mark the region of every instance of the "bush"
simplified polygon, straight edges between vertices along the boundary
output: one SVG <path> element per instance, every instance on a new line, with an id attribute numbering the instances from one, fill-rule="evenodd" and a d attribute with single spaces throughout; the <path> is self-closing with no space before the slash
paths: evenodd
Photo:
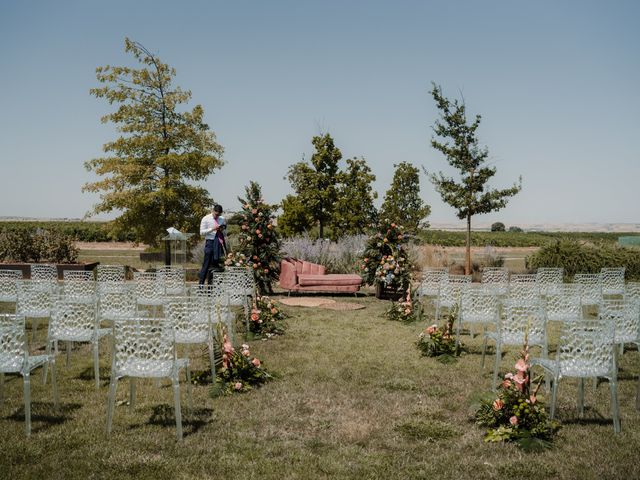
<path id="1" fill-rule="evenodd" d="M 500 222 L 496 222 L 491 225 L 491 231 L 494 232 L 504 232 L 506 229 L 504 223 Z"/>
<path id="2" fill-rule="evenodd" d="M 543 247 L 534 254 L 526 258 L 527 269 L 534 270 L 541 267 L 560 267 L 564 268 L 565 279 L 571 279 L 577 273 L 598 273 L 604 267 L 625 267 L 626 271 L 625 275 L 627 280 L 640 280 L 640 256 L 636 250 L 602 243 L 592 244 L 570 240 L 559 240 Z"/>
<path id="3" fill-rule="evenodd" d="M 523 232 L 523 229 L 520 227 L 516 226 L 512 226 L 507 230 L 510 232 Z"/>
<path id="4" fill-rule="evenodd" d="M 79 252 L 72 237 L 55 230 L 34 230 L 21 228 L 23 229 L 3 229 L 0 233 L 0 261 L 11 262 L 36 263 L 40 262 L 57 263 L 76 263 Z"/>

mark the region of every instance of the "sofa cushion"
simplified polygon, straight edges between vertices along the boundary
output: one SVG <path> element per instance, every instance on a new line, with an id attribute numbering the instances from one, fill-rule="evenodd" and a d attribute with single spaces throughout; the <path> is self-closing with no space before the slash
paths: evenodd
<path id="1" fill-rule="evenodd" d="M 300 286 L 344 286 L 361 285 L 362 279 L 359 275 L 353 274 L 327 274 L 323 275 L 305 274 L 300 274 L 298 277 L 298 282 Z"/>
<path id="2" fill-rule="evenodd" d="M 317 285 L 309 286 L 297 286 L 290 290 L 298 292 L 321 293 L 355 293 L 360 289 L 360 285 L 331 285 L 321 286 Z"/>
<path id="3" fill-rule="evenodd" d="M 294 288 L 297 284 L 297 280 L 296 267 L 295 262 L 284 258 L 281 262 L 279 279 L 279 283 L 282 288 L 286 289 L 290 289 Z"/>
<path id="4" fill-rule="evenodd" d="M 305 261 L 302 261 L 301 271 L 297 271 L 299 275 L 311 274 L 312 275 L 324 275 L 326 271 L 325 266 Z"/>

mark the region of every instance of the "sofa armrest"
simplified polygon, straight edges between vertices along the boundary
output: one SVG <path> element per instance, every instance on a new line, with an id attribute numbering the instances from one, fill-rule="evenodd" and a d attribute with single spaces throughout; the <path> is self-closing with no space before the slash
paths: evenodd
<path id="1" fill-rule="evenodd" d="M 297 280 L 296 267 L 292 262 L 286 259 L 281 260 L 279 280 L 280 287 L 284 289 L 292 289 L 296 288 L 297 284 Z"/>

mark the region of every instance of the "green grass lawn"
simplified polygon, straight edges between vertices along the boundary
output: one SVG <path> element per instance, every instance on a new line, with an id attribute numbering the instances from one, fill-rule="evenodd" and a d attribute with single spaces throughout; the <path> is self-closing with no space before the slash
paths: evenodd
<path id="1" fill-rule="evenodd" d="M 32 383 L 33 435 L 28 440 L 24 435 L 21 379 L 7 376 L 4 405 L 0 410 L 0 470 L 2 478 L 116 478 L 335 479 L 409 479 L 514 479 L 639 478 L 640 414 L 634 409 L 640 354 L 634 350 L 625 352 L 621 362 L 619 389 L 622 434 L 614 435 L 610 417 L 608 384 L 600 384 L 594 397 L 588 381 L 585 419 L 579 419 L 576 412 L 576 381 L 563 380 L 559 388 L 559 417 L 564 424 L 552 450 L 527 455 L 513 445 L 483 443 L 484 431 L 473 423 L 471 404 L 478 395 L 490 388 L 491 372 L 480 368 L 480 338 L 463 337 L 471 352 L 449 366 L 419 355 L 413 343 L 426 322 L 407 325 L 384 320 L 383 313 L 389 303 L 369 297 L 341 297 L 336 300 L 365 304 L 365 309 L 345 312 L 297 307 L 284 307 L 291 316 L 286 335 L 270 340 L 249 342 L 253 353 L 279 378 L 260 389 L 241 395 L 211 398 L 206 386 L 193 387 L 194 412 L 183 410 L 185 435 L 183 443 L 176 443 L 171 388 L 166 382 L 158 389 L 152 381 L 138 383 L 137 407 L 131 413 L 127 405 L 128 382 L 120 381 L 112 436 L 105 435 L 109 360 L 105 343 L 101 353 L 102 386 L 96 391 L 93 381 L 89 347 L 83 344 L 73 351 L 70 367 L 65 366 L 64 355 L 59 356 L 57 368 L 62 405 L 60 416 L 53 411 L 51 385 L 41 386 L 38 370 Z M 517 355 L 515 349 L 508 352 L 502 363 L 503 370 L 511 369 Z M 207 368 L 203 359 L 196 358 L 196 367 Z M 186 407 L 186 391 L 183 387 L 183 403 Z"/>

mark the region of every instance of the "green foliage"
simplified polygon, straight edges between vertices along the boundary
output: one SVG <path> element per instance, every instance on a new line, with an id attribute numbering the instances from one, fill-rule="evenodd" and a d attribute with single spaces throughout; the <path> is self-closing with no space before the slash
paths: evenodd
<path id="1" fill-rule="evenodd" d="M 278 226 L 284 236 L 289 237 L 302 234 L 310 231 L 314 225 L 314 221 L 312 217 L 308 212 L 298 196 L 294 195 L 287 195 L 282 201 L 281 205 L 283 212 L 278 219 Z"/>
<path id="2" fill-rule="evenodd" d="M 416 345 L 424 356 L 433 357 L 439 357 L 444 356 L 453 358 L 460 355 L 464 348 L 461 343 L 456 346 L 456 341 L 453 332 L 453 325 L 457 315 L 456 310 L 448 313 L 444 326 L 440 327 L 436 324 L 431 325 L 419 334 L 418 340 Z M 449 360 L 444 363 L 452 363 Z"/>
<path id="3" fill-rule="evenodd" d="M 316 150 L 311 158 L 311 164 L 303 161 L 290 166 L 287 177 L 296 193 L 299 202 L 312 219 L 319 224 L 319 236 L 324 237 L 324 227 L 330 223 L 331 218 L 337 198 L 338 164 L 342 157 L 340 150 L 335 146 L 332 137 L 328 134 L 313 137 L 312 142 Z"/>
<path id="4" fill-rule="evenodd" d="M 244 255 L 250 268 L 252 268 L 257 287 L 262 294 L 272 291 L 272 282 L 277 281 L 279 274 L 280 258 L 279 254 L 280 244 L 279 235 L 273 223 L 273 211 L 275 207 L 263 202 L 260 184 L 252 181 L 249 186 L 245 188 L 246 199 L 238 198 L 242 206 L 242 210 L 239 214 L 242 220 L 240 239 L 238 251 Z"/>
<path id="5" fill-rule="evenodd" d="M 510 232 L 523 232 L 523 229 L 521 227 L 515 226 L 510 226 L 508 230 Z"/>
<path id="6" fill-rule="evenodd" d="M 380 283 L 386 287 L 398 291 L 404 291 L 410 286 L 410 275 L 411 267 L 406 246 L 408 235 L 404 233 L 404 226 L 384 220 L 379 223 L 376 232 L 367 241 L 361 266 L 363 279 L 366 284 L 372 285 Z"/>
<path id="7" fill-rule="evenodd" d="M 73 263 L 77 262 L 79 252 L 72 237 L 55 230 L 33 229 L 1 229 L 0 234 L 0 261 L 7 262 L 36 263 L 40 262 L 51 263 Z"/>
<path id="8" fill-rule="evenodd" d="M 529 350 L 526 338 L 525 344 L 519 360 L 515 364 L 516 373 L 507 373 L 503 381 L 498 388 L 497 396 L 493 399 L 482 400 L 475 416 L 477 424 L 488 427 L 485 442 L 516 441 L 522 448 L 536 450 L 547 446 L 559 428 L 559 424 L 550 420 L 543 404 L 537 396 L 539 385 L 532 389 L 531 372 L 531 366 L 529 362 Z M 537 382 L 543 381 L 541 376 Z"/>
<path id="9" fill-rule="evenodd" d="M 128 67 L 108 66 L 96 68 L 97 80 L 106 86 L 91 89 L 91 94 L 118 106 L 117 110 L 102 117 L 102 123 L 113 122 L 122 136 L 104 145 L 103 149 L 107 156 L 84 162 L 87 170 L 95 172 L 102 179 L 84 185 L 83 191 L 100 193 L 100 201 L 90 213 L 95 214 L 116 211 L 122 212 L 113 224 L 113 232 L 132 231 L 136 239 L 155 246 L 171 225 L 183 231 L 196 231 L 202 214 L 213 204 L 205 189 L 191 182 L 203 181 L 216 169 L 221 167 L 223 149 L 217 142 L 214 134 L 203 120 L 204 112 L 199 104 L 190 111 L 178 112 L 179 105 L 189 101 L 192 93 L 171 85 L 175 71 L 140 44 L 126 38 L 125 51 L 131 53 L 143 67 L 138 69 Z"/>
<path id="10" fill-rule="evenodd" d="M 607 244 L 603 243 L 591 244 L 581 242 L 574 240 L 565 239 L 556 241 L 542 247 L 534 254 L 526 258 L 526 267 L 531 270 L 543 267 L 563 267 L 565 278 L 570 279 L 577 273 L 598 273 L 604 267 L 625 267 L 625 276 L 627 280 L 640 281 L 640 257 L 636 249 L 621 247 L 614 244 Z"/>
<path id="11" fill-rule="evenodd" d="M 491 225 L 491 231 L 494 232 L 504 232 L 506 229 L 504 223 L 500 222 L 496 222 Z"/>
<path id="12" fill-rule="evenodd" d="M 421 223 L 430 213 L 431 209 L 429 205 L 424 204 L 420 196 L 419 170 L 408 162 L 402 162 L 394 165 L 395 170 L 391 185 L 384 198 L 380 213 L 380 218 L 395 219 L 401 219 L 405 227 L 410 232 L 415 233 L 420 229 Z"/>
<path id="13" fill-rule="evenodd" d="M 371 224 L 377 223 L 377 211 L 373 203 L 377 196 L 372 185 L 376 178 L 372 173 L 364 158 L 358 159 L 347 159 L 347 166 L 345 170 L 338 173 L 337 198 L 332 224 L 333 238 L 341 237 L 345 235 L 363 234 L 369 229 Z"/>
<path id="14" fill-rule="evenodd" d="M 286 326 L 284 321 L 288 316 L 278 307 L 277 303 L 266 296 L 258 296 L 251 312 L 249 327 L 250 332 L 256 337 L 263 337 L 270 338 L 274 336 L 283 334 L 285 330 Z"/>
<path id="15" fill-rule="evenodd" d="M 411 323 L 421 319 L 421 307 L 420 302 L 415 292 L 411 292 L 410 286 L 407 290 L 406 296 L 401 297 L 397 302 L 393 302 L 385 313 L 386 318 L 392 321 L 397 321 L 405 323 Z"/>
<path id="16" fill-rule="evenodd" d="M 40 229 L 50 231 L 55 231 L 66 236 L 73 237 L 76 241 L 91 242 L 101 242 L 118 241 L 122 242 L 135 240 L 132 233 L 123 231 L 116 235 L 112 235 L 111 230 L 111 222 L 75 221 L 39 221 L 4 221 L 0 222 L 0 229 L 9 231 L 20 230 L 24 230 L 35 231 Z"/>
<path id="17" fill-rule="evenodd" d="M 458 218 L 467 220 L 467 231 L 469 236 L 471 227 L 471 219 L 474 215 L 488 213 L 499 210 L 505 207 L 509 198 L 517 194 L 521 189 L 521 181 L 510 188 L 499 190 L 488 189 L 486 185 L 496 172 L 496 167 L 487 167 L 488 148 L 479 146 L 476 132 L 480 124 L 481 116 L 477 115 L 472 123 L 467 123 L 465 103 L 457 100 L 451 101 L 443 96 L 441 88 L 434 83 L 431 92 L 441 116 L 435 123 L 434 128 L 435 138 L 431 140 L 432 147 L 443 153 L 448 163 L 460 172 L 460 183 L 453 178 L 446 176 L 441 172 L 428 175 L 445 203 L 456 209 Z M 467 238 L 467 246 L 465 272 L 470 273 L 470 242 Z"/>

